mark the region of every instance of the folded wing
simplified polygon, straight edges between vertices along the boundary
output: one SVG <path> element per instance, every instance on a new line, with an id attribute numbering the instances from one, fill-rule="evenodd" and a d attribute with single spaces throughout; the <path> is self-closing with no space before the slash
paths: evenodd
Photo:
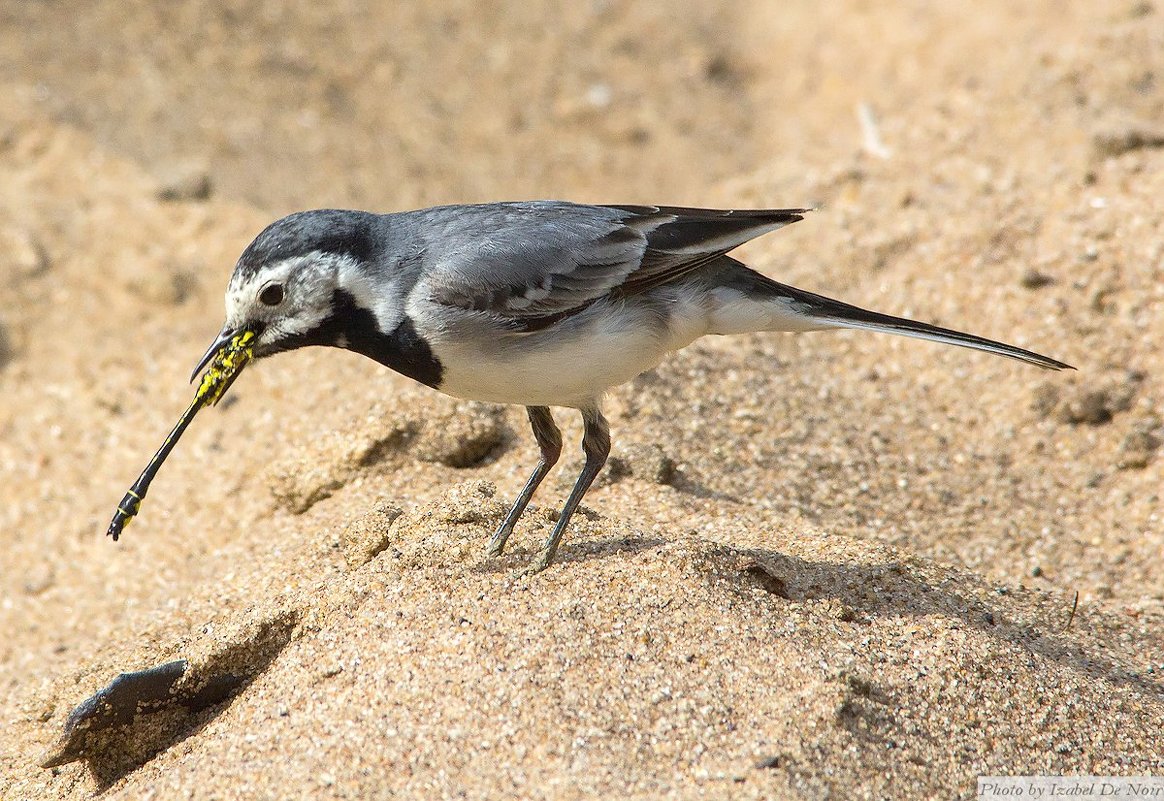
<path id="1" fill-rule="evenodd" d="M 537 330 L 581 310 L 602 298 L 617 294 L 632 295 L 681 278 L 749 240 L 801 219 L 805 209 L 739 211 L 647 206 L 590 206 L 553 202 L 532 202 L 459 208 L 445 220 L 437 220 L 428 255 L 429 267 L 425 280 L 433 299 L 447 305 L 493 314 L 506 319 L 515 330 Z"/>

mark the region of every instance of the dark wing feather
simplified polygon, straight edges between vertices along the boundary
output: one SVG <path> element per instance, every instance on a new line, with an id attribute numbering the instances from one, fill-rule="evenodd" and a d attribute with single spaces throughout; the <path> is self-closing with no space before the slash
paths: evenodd
<path id="1" fill-rule="evenodd" d="M 631 295 L 677 280 L 751 239 L 803 218 L 804 209 L 734 211 L 652 206 L 591 206 L 554 202 L 531 202 L 426 209 L 422 227 L 429 233 L 425 251 L 427 289 L 434 300 L 450 306 L 490 313 L 506 319 L 515 330 L 537 330 L 576 313 L 602 298 L 614 295 Z"/>
<path id="2" fill-rule="evenodd" d="M 801 220 L 808 209 L 742 210 L 720 210 L 665 206 L 661 207 L 612 207 L 631 212 L 633 216 L 623 221 L 625 226 L 645 232 L 647 247 L 638 269 L 631 273 L 619 290 L 625 294 L 633 294 L 679 279 L 752 239 L 788 224 Z"/>

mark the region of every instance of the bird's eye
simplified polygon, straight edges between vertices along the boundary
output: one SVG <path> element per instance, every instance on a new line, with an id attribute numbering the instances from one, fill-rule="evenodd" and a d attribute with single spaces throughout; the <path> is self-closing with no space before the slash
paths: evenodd
<path id="1" fill-rule="evenodd" d="M 270 306 L 277 306 L 283 301 L 284 295 L 284 289 L 282 284 L 274 283 L 265 287 L 259 295 L 259 301 L 265 305 Z"/>

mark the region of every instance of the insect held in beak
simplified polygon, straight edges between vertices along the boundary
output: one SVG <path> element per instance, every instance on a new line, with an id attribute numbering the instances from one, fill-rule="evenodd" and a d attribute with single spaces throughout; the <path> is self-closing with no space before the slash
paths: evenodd
<path id="1" fill-rule="evenodd" d="M 216 405 L 253 356 L 254 331 L 244 330 L 239 332 L 224 331 L 210 348 L 194 372 L 208 365 L 194 398 L 177 423 L 136 481 L 126 493 L 116 510 L 107 531 L 116 542 L 124 529 L 138 513 L 151 482 L 170 453 L 199 410 L 208 405 Z"/>

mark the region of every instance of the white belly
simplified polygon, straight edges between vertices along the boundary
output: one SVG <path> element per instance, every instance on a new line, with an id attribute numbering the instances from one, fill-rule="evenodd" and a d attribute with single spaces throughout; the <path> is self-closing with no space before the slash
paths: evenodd
<path id="1" fill-rule="evenodd" d="M 605 317 L 597 316 L 583 325 L 576 325 L 563 332 L 558 326 L 528 334 L 501 334 L 492 341 L 477 343 L 461 341 L 440 343 L 433 351 L 444 367 L 440 391 L 461 398 L 510 404 L 575 407 L 591 406 L 608 389 L 623 383 L 656 366 L 668 352 L 684 346 L 692 340 L 677 342 L 667 327 L 637 323 L 625 316 Z"/>

